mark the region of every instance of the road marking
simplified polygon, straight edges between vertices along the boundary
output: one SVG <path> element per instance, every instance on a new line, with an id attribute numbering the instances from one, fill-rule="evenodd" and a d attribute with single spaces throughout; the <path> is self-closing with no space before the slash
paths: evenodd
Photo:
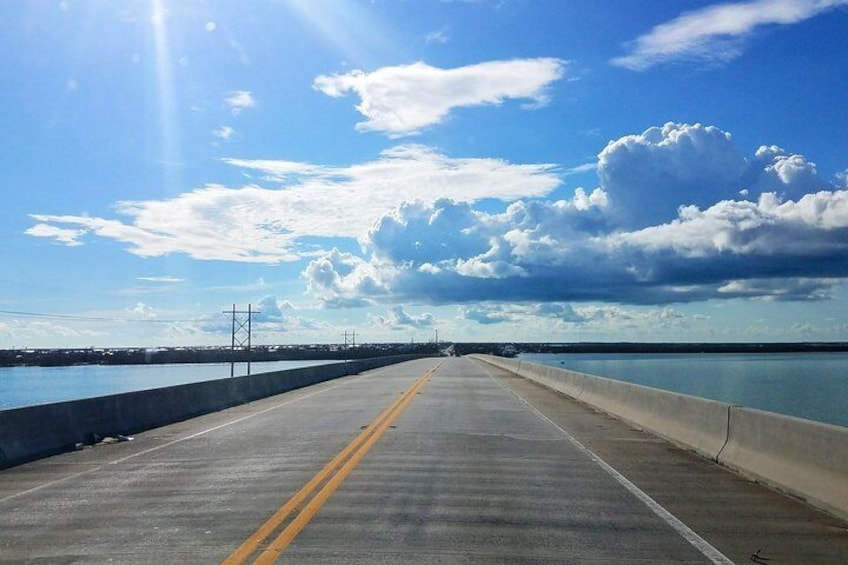
<path id="1" fill-rule="evenodd" d="M 0 504 L 10 500 L 16 498 L 99 471 L 112 465 L 116 465 L 141 456 L 164 449 L 179 443 L 205 435 L 291 404 L 298 402 L 351 383 L 386 372 L 388 368 L 383 368 L 378 370 L 350 378 L 344 378 L 344 382 L 335 383 L 331 385 L 272 406 L 248 415 L 157 446 L 146 449 L 112 461 L 107 462 L 92 468 L 45 483 L 29 489 L 0 498 Z M 302 388 L 282 393 L 287 395 L 305 390 Z M 245 405 L 239 405 L 226 409 L 229 410 L 243 407 Z M 311 386 L 319 386 L 331 381 L 325 381 Z"/>
<path id="2" fill-rule="evenodd" d="M 425 373 L 406 391 L 379 415 L 376 419 L 282 506 L 225 560 L 221 565 L 233 565 L 246 563 L 255 552 L 263 550 L 253 563 L 262 564 L 273 563 L 309 522 L 383 434 L 399 417 L 418 392 L 439 368 L 440 364 Z M 306 504 L 297 516 L 284 526 L 285 521 L 304 501 Z M 272 534 L 283 529 L 265 549 L 261 547 Z M 323 484 L 320 490 L 312 496 L 316 489 Z"/>
<path id="3" fill-rule="evenodd" d="M 567 431 L 535 407 L 517 392 L 508 387 L 492 375 L 487 369 L 487 374 L 504 389 L 516 397 L 541 419 L 557 429 L 564 435 L 567 440 L 650 509 L 656 515 L 668 524 L 676 533 L 682 537 L 713 563 L 717 565 L 734 565 L 734 562 L 701 537 L 684 523 L 648 495 L 600 457 L 584 445 Z"/>

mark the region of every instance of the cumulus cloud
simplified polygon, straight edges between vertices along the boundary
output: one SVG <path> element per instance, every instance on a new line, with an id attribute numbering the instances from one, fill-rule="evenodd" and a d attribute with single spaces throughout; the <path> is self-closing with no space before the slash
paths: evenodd
<path id="1" fill-rule="evenodd" d="M 274 295 L 267 295 L 258 301 L 253 327 L 258 336 L 274 334 L 290 334 L 294 333 L 300 335 L 318 330 L 326 330 L 327 326 L 323 323 L 316 320 L 297 315 L 295 306 L 289 300 L 281 299 Z"/>
<path id="2" fill-rule="evenodd" d="M 741 195 L 755 197 L 772 191 L 783 198 L 797 198 L 812 192 L 834 188 L 819 176 L 815 164 L 802 155 L 788 152 L 777 146 L 761 146 L 750 159 L 745 157 L 734 144 L 730 133 L 713 126 L 669 122 L 660 127 L 651 127 L 640 134 L 628 135 L 608 143 L 598 156 L 597 171 L 601 187 L 610 199 L 610 211 L 620 226 L 631 229 L 666 223 L 676 218 L 679 208 L 689 206 L 708 207 L 719 201 L 732 199 Z"/>
<path id="3" fill-rule="evenodd" d="M 564 75 L 566 63 L 559 59 L 547 58 L 487 62 L 453 69 L 442 69 L 420 62 L 409 65 L 384 67 L 370 73 L 359 70 L 332 76 L 321 75 L 314 80 L 314 88 L 332 97 L 342 97 L 352 92 L 359 96 L 361 102 L 355 107 L 367 120 L 356 125 L 358 131 L 379 131 L 394 137 L 417 134 L 424 128 L 443 122 L 454 108 L 487 105 L 499 105 L 509 99 L 523 99 L 532 101 L 527 107 L 537 107 L 546 104 L 548 99 L 547 88 Z"/>
<path id="4" fill-rule="evenodd" d="M 781 200 L 775 193 L 762 194 L 758 201 L 724 200 L 703 209 L 693 205 L 681 209 L 678 218 L 667 223 L 628 231 L 597 229 L 598 223 L 585 220 L 598 209 L 582 210 L 571 201 L 516 203 L 500 214 L 468 213 L 465 204 L 441 201 L 427 208 L 406 208 L 389 219 L 392 237 L 383 237 L 384 222 L 378 222 L 365 243 L 372 260 L 356 259 L 358 273 L 367 270 L 379 293 L 369 295 L 365 287 L 357 284 L 362 275 L 347 274 L 325 262 L 328 271 L 322 274 L 334 283 L 323 287 L 322 300 L 331 303 L 335 288 L 358 291 L 343 298 L 378 296 L 394 300 L 448 303 L 480 301 L 596 301 L 641 304 L 658 304 L 735 297 L 771 297 L 775 299 L 816 300 L 828 295 L 838 282 L 848 276 L 848 191 L 820 191 L 797 200 Z M 451 231 L 451 246 L 409 246 L 412 241 L 440 241 L 442 227 L 425 219 L 437 217 L 447 209 L 464 219 L 459 229 Z M 503 320 L 503 313 L 476 309 L 467 314 L 484 323 Z M 769 280 L 787 282 L 782 284 L 744 283 Z"/>
<path id="5" fill-rule="evenodd" d="M 789 153 L 777 146 L 760 146 L 755 155 L 753 162 L 753 167 L 759 174 L 754 182 L 756 187 L 765 192 L 771 191 L 794 197 L 826 188 L 829 184 L 818 176 L 816 164 L 802 155 Z"/>
<path id="6" fill-rule="evenodd" d="M 448 199 L 440 199 L 431 204 L 420 201 L 404 203 L 377 220 L 367 236 L 378 258 L 396 262 L 414 262 L 420 264 L 434 264 L 446 259 L 458 257 L 473 257 L 489 249 L 488 237 L 477 229 L 479 214 L 474 211 L 467 202 L 458 203 Z"/>
<path id="7" fill-rule="evenodd" d="M 278 299 L 275 295 L 267 295 L 258 302 L 257 310 L 258 312 L 256 319 L 258 321 L 279 321 L 285 319 L 288 315 L 295 310 L 294 306 L 287 300 Z"/>
<path id="8" fill-rule="evenodd" d="M 386 316 L 377 316 L 372 318 L 375 324 L 396 331 L 411 329 L 420 329 L 433 327 L 435 324 L 435 319 L 431 313 L 425 313 L 419 316 L 412 315 L 405 311 L 403 305 L 397 305 L 389 308 L 387 312 Z"/>
<path id="9" fill-rule="evenodd" d="M 636 71 L 643 71 L 655 65 L 671 61 L 694 61 L 710 63 L 724 63 L 737 57 L 742 53 L 745 39 L 756 29 L 769 25 L 789 25 L 803 21 L 840 6 L 848 4 L 845 0 L 755 0 L 747 2 L 726 3 L 709 6 L 702 9 L 684 13 L 673 20 L 660 24 L 627 45 L 628 54 L 611 60 L 612 64 Z"/>
<path id="10" fill-rule="evenodd" d="M 125 311 L 131 318 L 151 320 L 159 317 L 156 311 L 152 306 L 139 302 L 134 305 L 134 306 L 126 308 Z"/>
<path id="11" fill-rule="evenodd" d="M 740 183 L 749 166 L 746 160 L 733 143 L 730 134 L 712 126 L 669 123 L 659 127 L 652 127 L 639 134 L 625 136 L 608 144 L 598 156 L 598 175 L 602 186 L 609 194 L 620 218 L 626 225 L 651 225 L 674 218 L 679 205 L 708 205 L 720 199 L 734 196 L 741 189 Z"/>
<path id="12" fill-rule="evenodd" d="M 356 307 L 369 305 L 374 302 L 369 298 L 383 294 L 384 285 L 382 279 L 386 273 L 379 273 L 372 264 L 356 256 L 334 249 L 326 255 L 310 262 L 303 274 L 307 282 L 307 290 L 327 307 Z"/>
<path id="13" fill-rule="evenodd" d="M 518 165 L 490 159 L 454 159 L 417 144 L 388 149 L 375 161 L 340 168 L 287 161 L 226 160 L 232 165 L 263 176 L 263 183 L 277 183 L 276 189 L 251 185 L 236 189 L 213 185 L 167 200 L 117 203 L 116 210 L 130 221 L 84 216 L 32 215 L 37 224 L 27 233 L 75 246 L 94 235 L 127 243 L 130 252 L 147 257 L 183 252 L 195 258 L 270 263 L 307 258 L 311 260 L 302 273 L 308 292 L 326 307 L 349 307 L 388 303 L 401 304 L 490 302 L 661 304 L 736 297 L 781 300 L 821 300 L 848 277 L 848 190 L 823 181 L 811 159 L 774 146 L 763 145 L 748 159 L 734 146 L 730 134 L 712 126 L 670 123 L 610 142 L 600 153 L 597 166 L 599 186 L 591 190 L 579 187 L 567 198 L 549 199 L 554 188 L 561 188 L 562 170 L 552 164 Z M 359 253 L 320 250 L 320 244 L 338 237 L 361 243 Z M 478 311 L 468 313 L 481 321 L 498 319 L 502 312 Z M 507 204 L 505 208 L 490 206 L 493 197 Z"/>
<path id="14" fill-rule="evenodd" d="M 806 195 L 797 201 L 781 201 L 773 192 L 762 195 L 758 202 L 742 201 L 722 201 L 703 211 L 693 206 L 681 209 L 680 218 L 670 223 L 614 236 L 607 239 L 613 248 L 621 245 L 639 249 L 653 254 L 669 251 L 680 257 L 687 258 L 754 256 L 794 256 L 795 261 L 791 264 L 775 268 L 797 269 L 799 261 L 806 257 L 814 258 L 848 252 L 848 191 L 824 191 Z"/>
<path id="15" fill-rule="evenodd" d="M 238 116 L 243 110 L 254 107 L 256 103 L 252 93 L 249 91 L 232 91 L 224 100 L 225 104 L 229 107 L 233 116 Z"/>
<path id="16" fill-rule="evenodd" d="M 212 131 L 212 133 L 214 136 L 224 140 L 229 140 L 232 136 L 234 132 L 233 128 L 228 126 L 222 126 Z"/>
<path id="17" fill-rule="evenodd" d="M 68 215 L 32 215 L 39 224 L 26 231 L 30 235 L 49 238 L 67 245 L 80 245 L 87 234 L 127 243 L 131 253 L 146 258 L 182 252 L 196 259 L 262 263 L 276 263 L 296 260 L 313 250 L 302 247 L 298 240 L 307 236 L 356 238 L 367 232 L 375 218 L 388 214 L 405 200 L 433 201 L 440 198 L 451 197 L 473 202 L 486 198 L 508 200 L 547 194 L 561 183 L 556 166 L 548 164 L 512 164 L 498 159 L 452 158 L 422 145 L 404 145 L 385 150 L 377 160 L 344 167 L 337 167 L 285 161 L 224 159 L 227 163 L 245 170 L 263 173 L 265 182 L 277 184 L 277 189 L 251 185 L 238 188 L 211 185 L 165 200 L 119 202 L 114 209 L 128 220 Z"/>
<path id="18" fill-rule="evenodd" d="M 481 305 L 459 307 L 462 319 L 470 320 L 483 325 L 488 325 L 497 324 L 515 321 L 515 317 L 508 312 L 506 305 L 479 304 Z"/>

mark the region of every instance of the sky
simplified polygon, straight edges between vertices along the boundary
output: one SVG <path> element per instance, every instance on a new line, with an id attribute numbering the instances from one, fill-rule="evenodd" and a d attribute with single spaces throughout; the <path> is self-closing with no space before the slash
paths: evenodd
<path id="1" fill-rule="evenodd" d="M 0 253 L 0 348 L 229 345 L 232 309 L 253 309 L 253 344 L 341 343 L 355 331 L 358 342 L 487 341 L 544 342 L 611 341 L 848 341 L 848 0 L 753 0 L 736 2 L 623 0 L 257 0 L 247 3 L 206 0 L 34 0 L 6 3 L 0 9 L 2 236 Z"/>

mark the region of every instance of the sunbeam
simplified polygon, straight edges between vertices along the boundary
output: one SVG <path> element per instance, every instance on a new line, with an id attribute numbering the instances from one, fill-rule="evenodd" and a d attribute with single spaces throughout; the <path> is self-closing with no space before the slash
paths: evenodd
<path id="1" fill-rule="evenodd" d="M 183 165 L 181 157 L 180 131 L 177 111 L 175 103 L 175 93 L 171 62 L 167 28 L 169 12 L 161 0 L 151 0 L 151 21 L 154 41 L 156 81 L 159 103 L 159 117 L 160 147 L 159 158 L 164 175 L 164 186 L 166 193 L 173 194 L 180 190 L 180 170 Z"/>

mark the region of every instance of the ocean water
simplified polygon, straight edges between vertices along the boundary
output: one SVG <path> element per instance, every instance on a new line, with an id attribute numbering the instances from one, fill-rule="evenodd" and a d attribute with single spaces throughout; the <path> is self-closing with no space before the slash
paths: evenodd
<path id="1" fill-rule="evenodd" d="M 150 389 L 230 377 L 230 363 L 209 363 L 202 364 L 124 365 L 107 366 L 95 365 L 86 365 L 62 367 L 0 367 L 0 410 L 12 408 Z M 251 374 L 304 367 L 338 362 L 339 361 L 286 361 L 251 363 Z M 246 363 L 235 364 L 235 376 L 246 375 Z"/>
<path id="2" fill-rule="evenodd" d="M 802 418 L 844 426 L 848 426 L 848 353 L 790 353 L 782 354 L 757 353 L 747 354 L 521 354 L 519 359 L 648 386 Z"/>

